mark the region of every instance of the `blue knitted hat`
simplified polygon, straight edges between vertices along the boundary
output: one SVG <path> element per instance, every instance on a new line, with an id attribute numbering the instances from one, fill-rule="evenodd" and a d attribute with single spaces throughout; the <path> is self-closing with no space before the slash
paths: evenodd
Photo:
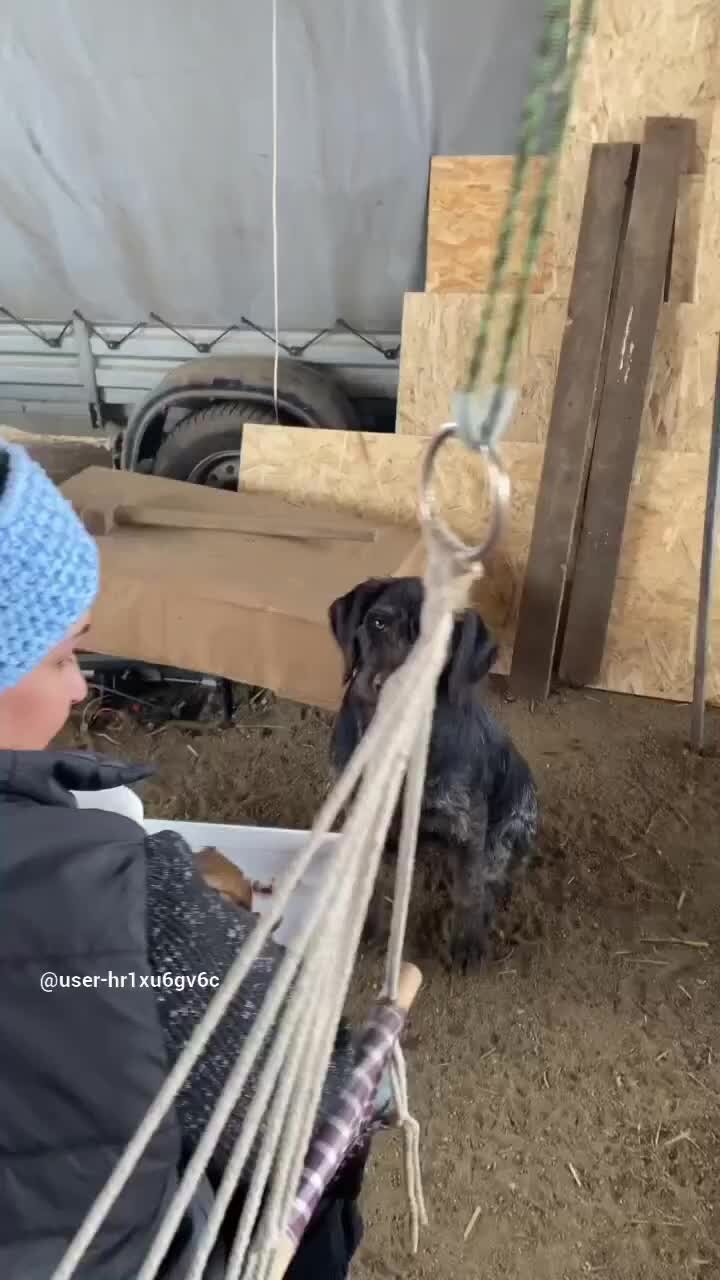
<path id="1" fill-rule="evenodd" d="M 97 548 L 72 507 L 44 471 L 22 447 L 0 443 L 0 693 L 18 684 L 63 640 L 73 626 L 92 605 L 99 589 L 99 558 Z M 7 469 L 4 485 L 1 474 Z"/>

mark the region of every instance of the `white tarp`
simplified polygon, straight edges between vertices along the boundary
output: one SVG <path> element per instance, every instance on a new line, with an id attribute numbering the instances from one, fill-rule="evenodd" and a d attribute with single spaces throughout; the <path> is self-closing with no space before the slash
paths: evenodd
<path id="1" fill-rule="evenodd" d="M 0 31 L 0 243 L 2 255 L 0 303 L 26 319 L 65 319 L 76 306 L 95 322 L 133 323 L 154 310 L 175 324 L 225 325 L 246 316 L 267 327 L 272 323 L 271 252 L 271 4 L 262 0 L 5 0 Z M 512 151 L 544 7 L 543 0 L 279 0 L 280 276 L 281 328 L 315 329 L 342 316 L 360 329 L 398 331 L 404 290 L 422 287 L 428 168 L 431 154 L 504 154 Z"/>

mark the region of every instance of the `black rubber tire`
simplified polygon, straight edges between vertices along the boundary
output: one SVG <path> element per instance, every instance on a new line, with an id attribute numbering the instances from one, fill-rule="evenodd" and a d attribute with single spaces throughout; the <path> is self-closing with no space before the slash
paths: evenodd
<path id="1" fill-rule="evenodd" d="M 274 407 L 248 402 L 217 404 L 186 417 L 170 432 L 161 445 L 154 460 L 153 474 L 186 482 L 205 459 L 216 453 L 241 451 L 243 425 L 248 422 L 275 424 Z"/>

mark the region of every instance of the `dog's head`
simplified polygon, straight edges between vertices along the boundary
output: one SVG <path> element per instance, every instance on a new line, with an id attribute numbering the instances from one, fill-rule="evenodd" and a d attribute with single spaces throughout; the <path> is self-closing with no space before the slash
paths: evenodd
<path id="1" fill-rule="evenodd" d="M 354 693 L 365 702 L 375 703 L 387 678 L 402 665 L 419 636 L 424 591 L 421 578 L 369 579 L 334 602 L 329 611 L 331 628 L 344 658 L 344 683 L 352 683 Z M 474 610 L 466 610 L 458 618 L 454 627 L 448 660 L 439 685 L 453 701 L 459 699 L 490 670 L 497 656 L 497 647 L 479 615 Z"/>

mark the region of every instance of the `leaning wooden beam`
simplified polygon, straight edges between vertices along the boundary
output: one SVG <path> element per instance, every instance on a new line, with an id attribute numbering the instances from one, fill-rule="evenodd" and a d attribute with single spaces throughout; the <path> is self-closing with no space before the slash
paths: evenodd
<path id="1" fill-rule="evenodd" d="M 593 148 L 550 421 L 514 648 L 510 684 L 515 696 L 544 700 L 549 691 L 564 592 L 594 434 L 596 394 L 602 378 L 603 360 L 618 256 L 624 228 L 636 150 L 633 144 L 599 144 Z"/>
<path id="2" fill-rule="evenodd" d="M 680 179 L 691 161 L 695 136 L 693 120 L 655 118 L 647 121 L 639 159 L 608 348 L 608 362 L 601 403 L 560 662 L 560 678 L 576 686 L 593 684 L 601 669 L 623 537 L 627 504 L 638 445 L 644 401 L 666 278 Z"/>

